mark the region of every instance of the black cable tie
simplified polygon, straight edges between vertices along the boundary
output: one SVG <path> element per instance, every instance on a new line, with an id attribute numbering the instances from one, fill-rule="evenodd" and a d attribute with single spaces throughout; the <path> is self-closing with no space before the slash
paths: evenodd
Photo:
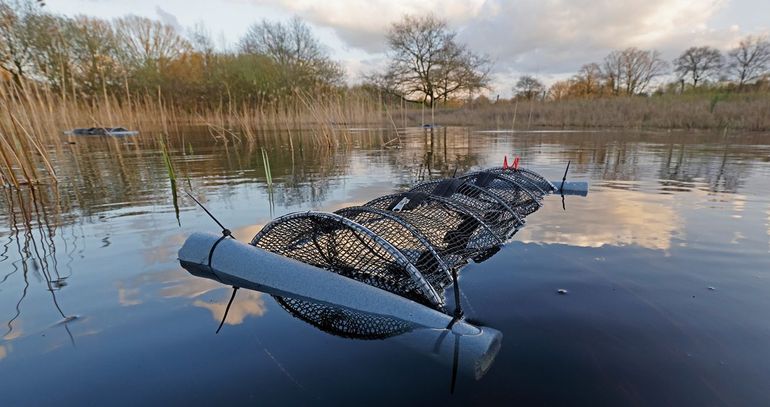
<path id="1" fill-rule="evenodd" d="M 455 313 L 455 314 L 452 318 L 448 324 L 445 329 L 451 331 L 451 330 L 455 323 L 456 323 L 461 320 L 464 313 L 460 309 L 458 315 L 458 311 L 456 308 Z"/>
<path id="2" fill-rule="evenodd" d="M 200 208 L 204 210 L 207 215 L 222 229 L 223 234 L 230 236 L 230 231 L 222 225 L 222 224 L 205 206 L 188 191 L 184 189 L 184 191 Z"/>
<path id="3" fill-rule="evenodd" d="M 568 171 L 569 171 L 571 160 L 569 160 L 563 177 L 562 182 L 559 189 L 559 191 L 563 196 L 563 187 L 566 180 Z"/>
<path id="4" fill-rule="evenodd" d="M 228 237 L 228 236 L 232 238 L 232 236 L 223 232 L 223 236 L 218 239 L 212 246 L 209 253 L 208 258 L 208 264 L 209 268 L 212 268 L 212 260 L 214 252 L 216 248 L 222 241 Z M 224 230 L 227 231 L 227 229 Z"/>
<path id="5" fill-rule="evenodd" d="M 457 320 L 461 319 L 464 313 L 463 313 L 461 304 L 460 295 L 459 280 L 457 275 L 457 271 L 458 270 L 454 269 L 452 275 L 454 292 L 455 308 L 453 313 L 453 317 L 448 326 L 447 329 L 451 329 L 451 328 Z"/>
<path id="6" fill-rule="evenodd" d="M 214 334 L 218 334 L 222 328 L 225 322 L 231 306 L 235 298 L 237 291 L 239 287 L 235 286 L 233 286 L 233 291 L 230 299 L 227 305 L 222 319 L 218 328 Z"/>

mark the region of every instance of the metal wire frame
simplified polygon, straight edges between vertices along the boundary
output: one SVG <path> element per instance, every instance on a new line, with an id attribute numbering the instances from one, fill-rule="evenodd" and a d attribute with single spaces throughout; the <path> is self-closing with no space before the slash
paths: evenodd
<path id="1" fill-rule="evenodd" d="M 486 214 L 489 211 L 499 211 L 501 208 L 509 213 L 514 219 L 514 223 L 513 227 L 517 229 L 523 225 L 523 219 L 501 196 L 467 181 L 463 180 L 464 182 L 460 185 L 448 196 L 444 195 L 443 196 L 456 201 L 461 204 L 474 208 Z M 433 195 L 435 190 L 446 180 L 435 180 L 424 182 L 413 187 L 409 192 L 424 192 Z M 504 222 L 510 224 L 510 219 Z M 497 222 L 503 223 L 502 220 Z"/>
<path id="2" fill-rule="evenodd" d="M 476 221 L 481 228 L 489 233 L 495 239 L 497 244 L 503 243 L 505 239 L 497 233 L 488 225 L 483 220 L 480 213 L 473 208 L 464 206 L 446 198 L 418 192 L 413 195 L 417 195 L 423 202 L 434 202 L 452 211 L 472 219 Z M 393 205 L 397 204 L 405 198 L 408 200 L 413 200 L 410 197 L 411 193 L 407 192 L 392 194 L 377 198 L 363 205 L 369 207 L 376 207 L 382 209 L 393 210 Z M 403 212 L 404 210 L 398 211 Z"/>
<path id="3" fill-rule="evenodd" d="M 357 222 L 390 242 L 409 258 L 411 263 L 418 269 L 440 294 L 445 286 L 451 279 L 451 270 L 434 248 L 429 239 L 420 232 L 415 226 L 401 218 L 394 212 L 381 210 L 373 207 L 360 206 L 340 209 L 335 213 Z"/>
<path id="4" fill-rule="evenodd" d="M 541 200 L 544 193 L 539 188 L 533 191 L 518 180 L 503 173 L 488 171 L 479 171 L 463 175 L 459 178 L 466 180 L 467 182 L 488 190 L 491 193 L 498 195 L 503 201 L 510 202 L 511 207 L 513 207 L 522 218 L 534 212 L 542 206 Z"/>
<path id="5" fill-rule="evenodd" d="M 461 178 L 468 177 L 473 175 L 490 174 L 500 178 L 509 180 L 515 183 L 521 189 L 529 192 L 534 195 L 539 196 L 545 195 L 548 187 L 543 185 L 520 173 L 498 168 L 499 169 L 491 169 L 474 172 L 463 175 Z"/>
<path id="6" fill-rule="evenodd" d="M 443 306 L 443 300 L 435 290 L 402 252 L 395 248 L 392 244 L 364 226 L 337 214 L 308 211 L 281 216 L 267 225 L 252 239 L 251 244 L 262 249 L 326 269 L 386 290 L 417 300 L 423 300 L 435 307 Z"/>
<path id="7" fill-rule="evenodd" d="M 544 194 L 550 193 L 556 191 L 557 189 L 553 184 L 538 173 L 526 168 L 519 168 L 517 169 L 509 168 L 496 167 L 485 170 L 488 171 L 504 174 L 520 181 L 522 184 L 537 187 Z"/>
<path id="8" fill-rule="evenodd" d="M 391 211 L 412 225 L 426 237 L 450 269 L 458 268 L 467 263 L 468 259 L 493 247 L 501 245 L 504 239 L 493 230 L 475 213 L 470 209 L 447 199 L 422 193 L 401 193 L 378 198 L 364 205 L 384 210 L 391 210 L 401 202 L 410 202 L 399 211 Z"/>
<path id="9" fill-rule="evenodd" d="M 291 214 L 280 217 L 264 227 L 250 243 L 254 246 L 322 268 L 437 308 L 444 306 L 444 289 L 450 284 L 458 269 L 471 260 L 482 261 L 490 256 L 524 224 L 524 217 L 539 209 L 544 195 L 557 189 L 540 175 L 529 170 L 493 168 L 448 179 L 424 182 L 405 192 L 379 197 L 362 206 L 343 208 L 332 214 L 312 211 Z M 345 335 L 358 335 L 378 337 L 404 329 L 397 321 L 382 320 L 368 315 L 361 316 L 343 309 L 277 297 L 282 306 L 294 315 L 324 330 L 333 330 Z"/>

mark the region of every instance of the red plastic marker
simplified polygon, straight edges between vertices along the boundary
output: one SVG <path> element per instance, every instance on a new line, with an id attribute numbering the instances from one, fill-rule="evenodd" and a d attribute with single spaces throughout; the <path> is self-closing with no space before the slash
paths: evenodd
<path id="1" fill-rule="evenodd" d="M 503 167 L 504 170 L 509 168 L 508 160 L 507 159 L 507 154 L 504 158 Z"/>
<path id="2" fill-rule="evenodd" d="M 519 163 L 520 160 L 518 156 L 514 159 L 513 165 L 513 169 L 518 171 Z"/>

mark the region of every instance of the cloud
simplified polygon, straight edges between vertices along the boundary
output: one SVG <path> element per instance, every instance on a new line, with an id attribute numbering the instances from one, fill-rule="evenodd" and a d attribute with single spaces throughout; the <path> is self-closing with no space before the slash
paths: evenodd
<path id="1" fill-rule="evenodd" d="M 391 23 L 399 20 L 404 14 L 425 15 L 433 13 L 455 24 L 463 24 L 472 16 L 476 15 L 484 4 L 484 0 L 424 0 L 419 2 L 407 0 L 383 0 L 361 1 L 331 0 L 320 2 L 313 0 L 269 0 L 257 2 L 262 5 L 266 3 L 295 14 L 319 26 L 331 28 L 347 45 L 371 52 L 383 52 L 386 46 L 384 35 Z"/>
<path id="2" fill-rule="evenodd" d="M 215 32 L 232 41 L 240 37 L 250 24 L 262 18 L 284 19 L 297 15 L 310 23 L 324 43 L 330 45 L 332 56 L 344 64 L 352 81 L 356 81 L 360 75 L 382 67 L 387 48 L 385 33 L 391 24 L 401 19 L 404 14 L 421 15 L 433 14 L 446 20 L 459 34 L 459 38 L 476 51 L 487 55 L 494 60 L 492 93 L 510 93 L 511 84 L 522 74 L 534 74 L 549 84 L 574 73 L 585 63 L 601 61 L 611 50 L 632 46 L 658 49 L 669 61 L 691 45 L 710 45 L 725 50 L 735 45 L 740 37 L 769 29 L 765 16 L 770 8 L 766 3 L 753 0 L 443 0 L 372 0 L 368 1 L 334 0 L 229 0 L 213 8 L 210 4 L 175 1 L 164 2 L 162 8 L 149 0 L 132 2 L 130 7 L 115 1 L 98 2 L 99 7 L 84 5 L 87 0 L 64 0 L 50 6 L 71 14 L 85 10 L 105 17 L 121 15 L 130 12 L 157 18 L 180 29 L 202 19 Z"/>
<path id="3" fill-rule="evenodd" d="M 725 4 L 724 0 L 703 1 L 699 0 L 627 0 L 622 2 L 609 0 L 550 0 L 546 1 L 526 0 L 511 2 L 499 0 L 488 0 L 479 15 L 463 32 L 462 36 L 473 48 L 482 49 L 498 59 L 500 72 L 514 70 L 531 72 L 558 73 L 575 71 L 582 64 L 600 60 L 611 50 L 633 46 L 641 48 L 655 48 L 663 51 L 678 50 L 705 39 L 714 40 L 719 39 L 709 27 L 709 22 Z"/>
<path id="4" fill-rule="evenodd" d="M 161 22 L 165 24 L 173 27 L 179 32 L 185 32 L 182 26 L 175 15 L 171 13 L 166 11 L 159 6 L 155 6 L 155 11 L 159 18 Z"/>
<path id="5" fill-rule="evenodd" d="M 266 0 L 274 7 L 296 14 L 317 26 L 331 29 L 348 46 L 374 54 L 386 51 L 385 33 L 390 25 L 405 14 L 424 15 L 431 13 L 448 20 L 451 26 L 458 30 L 460 38 L 476 51 L 491 56 L 496 63 L 493 72 L 502 78 L 509 79 L 521 72 L 555 76 L 575 72 L 583 64 L 600 60 L 612 50 L 631 46 L 659 49 L 669 60 L 688 46 L 706 44 L 725 49 L 734 44 L 741 33 L 738 27 L 712 28 L 710 22 L 727 6 L 728 0 L 520 0 L 516 1 L 500 0 L 451 1 L 430 0 L 419 2 L 400 0 L 387 1 L 379 0 L 365 2 L 338 0 L 319 2 L 312 1 Z"/>

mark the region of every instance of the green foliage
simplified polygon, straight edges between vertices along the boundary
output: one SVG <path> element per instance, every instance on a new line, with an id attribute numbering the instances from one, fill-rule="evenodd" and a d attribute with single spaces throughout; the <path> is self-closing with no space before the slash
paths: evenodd
<path id="1" fill-rule="evenodd" d="M 161 137 L 158 140 L 161 147 L 161 151 L 165 166 L 167 170 L 168 176 L 171 182 L 175 184 L 176 180 L 176 176 L 170 157 L 168 150 L 165 143 Z"/>
<path id="2" fill-rule="evenodd" d="M 709 108 L 710 113 L 714 113 L 714 111 L 718 102 L 727 98 L 727 95 L 723 93 L 715 93 L 711 98 Z"/>
<path id="3" fill-rule="evenodd" d="M 272 188 L 272 177 L 269 159 L 267 152 L 264 148 L 261 148 L 261 151 L 263 163 L 265 171 L 266 181 L 268 185 L 268 187 Z"/>

